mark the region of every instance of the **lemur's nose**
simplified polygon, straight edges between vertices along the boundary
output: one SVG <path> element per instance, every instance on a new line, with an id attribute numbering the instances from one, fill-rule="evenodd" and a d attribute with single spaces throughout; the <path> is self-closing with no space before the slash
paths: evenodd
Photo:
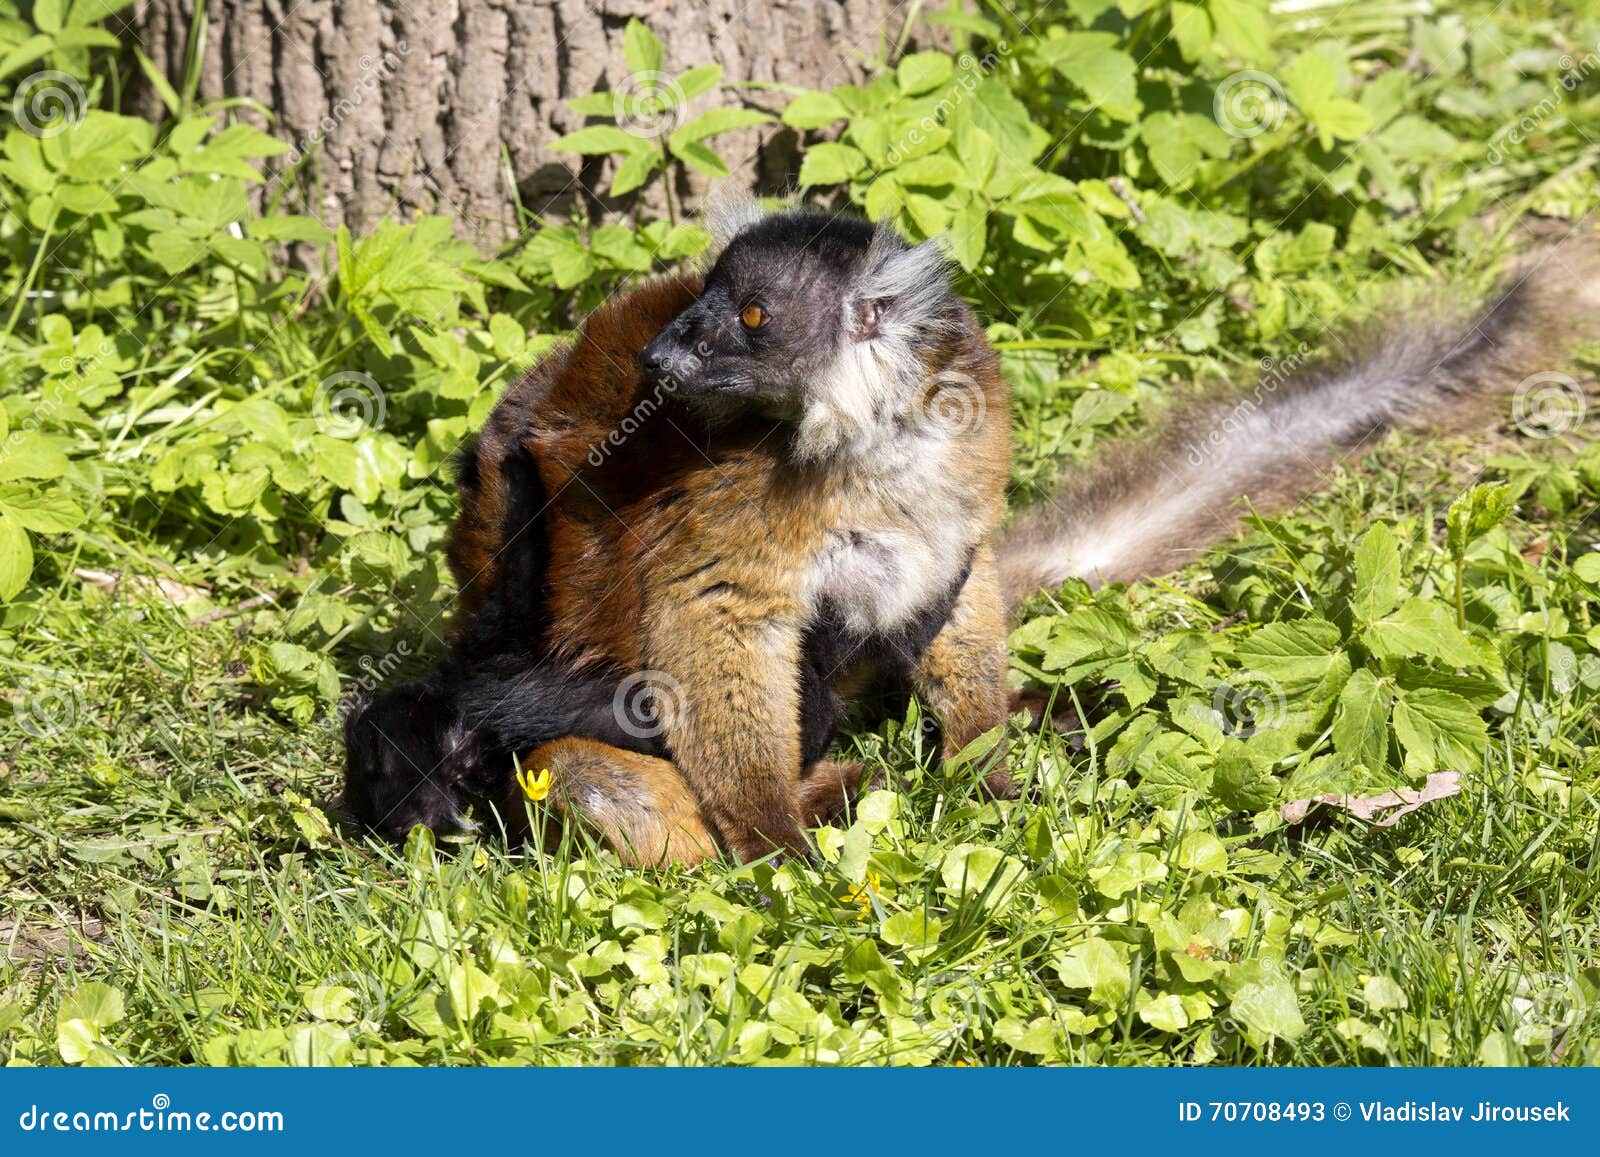
<path id="1" fill-rule="evenodd" d="M 657 334 L 642 350 L 638 359 L 641 370 L 648 374 L 658 374 L 670 369 L 677 343 L 676 332 L 679 327 L 675 321 Z"/>

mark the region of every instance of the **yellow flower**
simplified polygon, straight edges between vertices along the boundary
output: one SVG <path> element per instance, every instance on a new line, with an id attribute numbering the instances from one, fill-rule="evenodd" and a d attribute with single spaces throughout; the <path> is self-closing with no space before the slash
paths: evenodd
<path id="1" fill-rule="evenodd" d="M 850 886 L 839 898 L 846 903 L 856 905 L 859 910 L 858 918 L 865 919 L 870 915 L 873 895 L 880 891 L 881 879 L 879 874 L 869 870 L 863 883 Z"/>
<path id="2" fill-rule="evenodd" d="M 551 784 L 551 771 L 547 768 L 543 768 L 535 775 L 527 769 L 522 769 L 517 772 L 516 779 L 527 799 L 536 802 L 545 799 L 549 792 Z"/>

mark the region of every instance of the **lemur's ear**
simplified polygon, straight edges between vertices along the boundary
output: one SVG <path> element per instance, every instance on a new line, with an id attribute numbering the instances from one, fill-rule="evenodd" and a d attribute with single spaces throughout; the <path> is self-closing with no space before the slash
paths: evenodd
<path id="1" fill-rule="evenodd" d="M 846 316 L 853 340 L 864 341 L 879 337 L 891 330 L 906 331 L 942 321 L 949 303 L 951 258 L 936 239 L 914 246 L 907 245 L 889 227 L 880 225 L 868 250 L 860 276 L 846 303 Z"/>
<path id="2" fill-rule="evenodd" d="M 708 260 L 713 260 L 741 231 L 763 219 L 766 214 L 757 198 L 730 181 L 725 181 L 713 187 L 702 207 L 702 226 L 712 236 L 712 245 L 706 256 Z"/>

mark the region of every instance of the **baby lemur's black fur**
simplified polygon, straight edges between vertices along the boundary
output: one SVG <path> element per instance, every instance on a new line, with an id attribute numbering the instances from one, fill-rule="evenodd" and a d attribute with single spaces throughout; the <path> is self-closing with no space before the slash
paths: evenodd
<path id="1" fill-rule="evenodd" d="M 1228 532 L 1243 494 L 1261 511 L 1282 507 L 1310 490 L 1336 458 L 1395 425 L 1457 430 L 1480 420 L 1521 376 L 1557 366 L 1572 341 L 1595 333 L 1600 297 L 1593 244 L 1572 242 L 1524 256 L 1491 306 L 1477 312 L 1441 295 L 1343 343 L 1356 352 L 1241 398 L 1217 395 L 1063 481 L 1054 497 L 1000 526 L 1009 461 L 1007 392 L 995 358 L 931 246 L 909 247 L 882 227 L 802 212 L 766 217 L 741 209 L 722 230 L 725 247 L 706 277 L 655 281 L 596 311 L 572 347 L 552 355 L 512 388 L 457 464 L 463 511 L 450 551 L 462 592 L 449 653 L 428 676 L 357 705 L 347 721 L 349 806 L 361 820 L 393 839 L 416 825 L 458 827 L 469 804 L 494 804 L 515 833 L 525 813 L 510 783 L 513 755 L 554 770 L 556 811 L 589 821 L 618 852 L 637 864 L 807 849 L 802 828 L 835 812 L 859 786 L 860 769 L 825 759 L 847 701 L 869 683 L 917 695 L 940 721 L 947 754 L 1003 722 L 1006 608 L 1071 576 L 1121 582 L 1173 568 Z M 653 728 L 629 720 L 620 699 L 641 671 L 675 687 Z M 1003 769 L 987 785 L 997 795 L 1012 792 Z"/>

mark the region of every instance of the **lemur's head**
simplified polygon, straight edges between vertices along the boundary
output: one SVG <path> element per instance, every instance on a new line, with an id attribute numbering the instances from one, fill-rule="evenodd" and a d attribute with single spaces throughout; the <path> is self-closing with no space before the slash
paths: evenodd
<path id="1" fill-rule="evenodd" d="M 751 202 L 725 208 L 707 223 L 724 244 L 696 301 L 651 341 L 640 356 L 644 373 L 715 417 L 753 411 L 797 424 L 796 448 L 805 456 L 820 456 L 875 435 L 917 404 L 942 342 L 961 317 L 961 305 L 950 289 L 948 258 L 933 242 L 911 247 L 886 226 L 805 210 L 766 216 Z"/>

